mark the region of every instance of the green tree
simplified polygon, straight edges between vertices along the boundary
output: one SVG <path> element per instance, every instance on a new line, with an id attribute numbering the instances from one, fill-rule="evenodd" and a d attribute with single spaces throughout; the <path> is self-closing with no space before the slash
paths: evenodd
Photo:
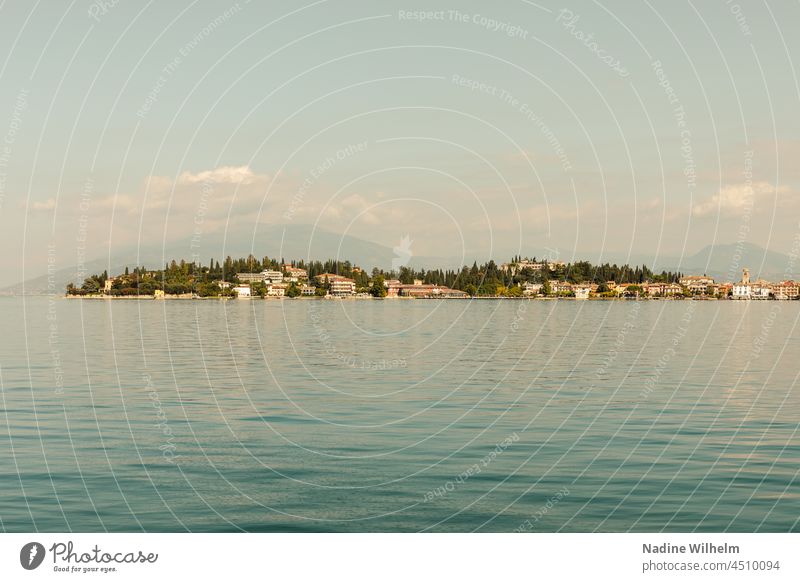
<path id="1" fill-rule="evenodd" d="M 298 287 L 296 283 L 292 282 L 285 292 L 285 295 L 290 298 L 297 297 L 301 295 L 301 291 L 299 287 Z"/>
<path id="2" fill-rule="evenodd" d="M 384 284 L 384 277 L 381 275 L 379 275 L 375 277 L 374 276 L 372 284 L 369 290 L 370 295 L 374 297 L 381 298 L 386 297 L 387 293 L 387 290 Z"/>
<path id="3" fill-rule="evenodd" d="M 251 283 L 251 295 L 256 295 L 263 298 L 267 295 L 267 287 L 265 283 L 258 281 Z"/>
<path id="4" fill-rule="evenodd" d="M 643 288 L 639 285 L 630 285 L 626 287 L 626 295 L 634 296 L 635 295 L 642 295 L 643 293 Z"/>

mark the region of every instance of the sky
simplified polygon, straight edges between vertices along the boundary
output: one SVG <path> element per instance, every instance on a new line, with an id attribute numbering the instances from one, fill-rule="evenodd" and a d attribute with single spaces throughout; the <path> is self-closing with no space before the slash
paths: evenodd
<path id="1" fill-rule="evenodd" d="M 290 225 L 302 225 L 395 247 L 417 255 L 505 260 L 513 255 L 592 260 L 693 255 L 708 244 L 747 242 L 788 254 L 799 232 L 798 176 L 800 84 L 792 55 L 800 54 L 800 41 L 791 29 L 800 19 L 800 4 L 786 1 L 643 2 L 384 2 L 380 1 L 252 2 L 8 1 L 0 2 L 0 240 L 0 286 L 103 257 L 115 265 L 116 258 L 158 249 L 165 257 L 206 259 L 228 255 L 233 240 L 248 243 L 259 257 L 258 237 Z"/>

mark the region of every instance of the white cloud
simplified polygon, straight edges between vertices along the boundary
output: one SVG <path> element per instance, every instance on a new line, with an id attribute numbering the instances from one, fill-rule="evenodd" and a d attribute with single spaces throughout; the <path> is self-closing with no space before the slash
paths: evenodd
<path id="1" fill-rule="evenodd" d="M 745 183 L 725 186 L 709 199 L 694 205 L 692 212 L 694 216 L 699 217 L 713 216 L 718 213 L 723 216 L 741 214 L 754 206 L 758 199 L 767 197 L 775 194 L 788 192 L 789 188 L 785 186 L 776 187 L 767 182 L 755 182 L 751 184 Z"/>
<path id="2" fill-rule="evenodd" d="M 52 211 L 56 206 L 56 202 L 55 198 L 51 197 L 44 201 L 35 201 L 29 204 L 29 210 L 36 211 L 45 212 Z"/>
<path id="3" fill-rule="evenodd" d="M 207 170 L 194 174 L 187 171 L 179 175 L 178 183 L 183 184 L 213 183 L 242 184 L 249 184 L 260 178 L 265 178 L 265 176 L 261 176 L 254 173 L 249 166 L 224 166 L 211 170 Z"/>

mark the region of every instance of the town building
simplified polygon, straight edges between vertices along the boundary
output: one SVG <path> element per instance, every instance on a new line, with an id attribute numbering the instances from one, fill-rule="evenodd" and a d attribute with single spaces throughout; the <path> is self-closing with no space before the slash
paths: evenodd
<path id="1" fill-rule="evenodd" d="M 283 283 L 283 273 L 279 271 L 273 270 L 265 270 L 261 272 L 262 277 L 262 281 L 268 284 L 273 283 Z"/>
<path id="2" fill-rule="evenodd" d="M 308 277 L 306 269 L 297 268 L 290 265 L 284 265 L 283 269 L 286 275 L 285 278 L 292 282 L 298 282 L 302 280 L 307 280 Z"/>
<path id="3" fill-rule="evenodd" d="M 684 286 L 674 283 L 654 282 L 642 285 L 648 296 L 661 297 L 666 297 L 675 296 L 683 294 Z"/>
<path id="4" fill-rule="evenodd" d="M 314 296 L 316 293 L 316 288 L 312 286 L 308 285 L 302 285 L 300 288 L 301 295 L 304 296 Z"/>
<path id="5" fill-rule="evenodd" d="M 550 280 L 549 283 L 552 294 L 568 293 L 572 292 L 572 285 L 566 281 L 554 280 Z"/>
<path id="6" fill-rule="evenodd" d="M 285 296 L 286 290 L 289 286 L 281 283 L 276 283 L 268 285 L 267 290 L 267 296 L 272 297 L 281 297 Z"/>
<path id="7" fill-rule="evenodd" d="M 403 297 L 426 298 L 464 298 L 469 296 L 465 292 L 438 285 L 428 284 L 420 284 L 406 285 L 401 285 L 399 289 L 399 295 Z"/>
<path id="8" fill-rule="evenodd" d="M 541 283 L 537 283 L 525 282 L 522 286 L 523 295 L 529 296 L 532 295 L 537 295 L 542 292 L 543 286 Z"/>
<path id="9" fill-rule="evenodd" d="M 268 270 L 264 270 L 257 273 L 237 273 L 237 277 L 240 283 L 253 283 L 257 282 L 274 283 L 279 283 L 283 281 L 283 275 L 280 271 Z"/>
<path id="10" fill-rule="evenodd" d="M 722 297 L 728 297 L 732 292 L 733 284 L 729 282 L 725 282 L 716 285 L 716 294 Z"/>
<path id="11" fill-rule="evenodd" d="M 247 297 L 251 297 L 251 289 L 249 284 L 245 285 L 238 285 L 232 288 L 236 295 L 236 296 L 242 298 Z"/>
<path id="12" fill-rule="evenodd" d="M 709 286 L 713 286 L 714 282 L 713 278 L 705 276 L 684 276 L 679 280 L 679 284 L 689 290 L 692 294 L 699 295 L 704 295 L 709 294 Z"/>
<path id="13" fill-rule="evenodd" d="M 792 300 L 800 298 L 800 284 L 791 280 L 788 281 L 782 281 L 773 285 L 772 288 L 774 298 L 780 300 Z"/>
<path id="14" fill-rule="evenodd" d="M 326 279 L 329 282 L 333 282 L 334 280 L 341 279 L 347 279 L 346 277 L 333 273 L 323 273 L 315 276 L 316 281 L 321 284 L 325 282 Z"/>
<path id="15" fill-rule="evenodd" d="M 732 288 L 732 299 L 743 299 L 747 300 L 754 299 L 769 299 L 771 292 L 771 287 L 770 283 L 761 279 L 751 283 L 749 270 L 745 267 L 743 270 L 742 280 L 734 284 Z"/>
<path id="16" fill-rule="evenodd" d="M 384 285 L 387 290 L 387 297 L 391 298 L 398 297 L 402 284 L 398 279 L 388 279 L 384 281 Z"/>
<path id="17" fill-rule="evenodd" d="M 579 284 L 577 285 L 573 285 L 572 288 L 576 299 L 588 299 L 592 290 L 591 285 L 583 284 Z"/>
<path id="18" fill-rule="evenodd" d="M 263 282 L 263 276 L 260 272 L 258 273 L 237 273 L 237 278 L 240 283 L 244 283 Z"/>
<path id="19" fill-rule="evenodd" d="M 532 261 L 527 258 L 515 263 L 504 263 L 500 265 L 500 270 L 504 272 L 510 272 L 513 276 L 521 272 L 526 269 L 536 272 L 541 270 L 547 267 L 551 269 L 556 269 L 563 268 L 567 265 L 562 261 Z"/>
<path id="20" fill-rule="evenodd" d="M 337 278 L 333 280 L 329 279 L 330 287 L 330 294 L 334 296 L 346 296 L 355 294 L 356 291 L 355 280 L 337 276 Z"/>

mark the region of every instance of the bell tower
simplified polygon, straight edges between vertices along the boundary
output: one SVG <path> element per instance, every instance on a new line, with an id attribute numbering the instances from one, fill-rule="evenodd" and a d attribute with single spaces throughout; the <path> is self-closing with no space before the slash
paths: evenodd
<path id="1" fill-rule="evenodd" d="M 745 284 L 749 284 L 750 280 L 749 269 L 745 268 L 743 268 L 742 283 Z"/>

